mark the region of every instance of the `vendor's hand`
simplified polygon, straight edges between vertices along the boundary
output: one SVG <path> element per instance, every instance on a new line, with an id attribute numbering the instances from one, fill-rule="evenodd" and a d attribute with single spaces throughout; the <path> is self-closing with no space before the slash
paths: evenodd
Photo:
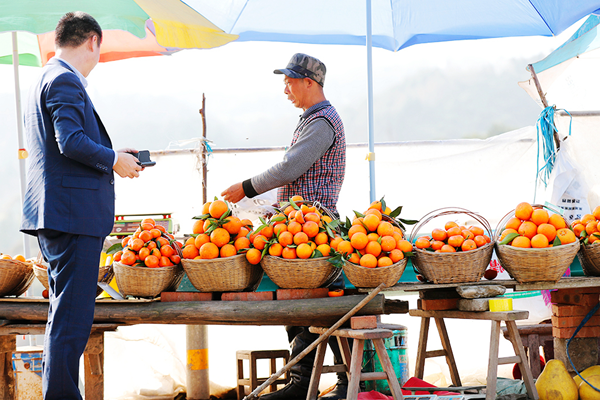
<path id="1" fill-rule="evenodd" d="M 138 151 L 134 149 L 127 148 L 116 151 L 118 152 L 118 158 L 116 163 L 113 167 L 113 169 L 119 176 L 132 178 L 139 177 L 139 171 L 143 171 L 143 167 L 139 165 L 137 157 L 134 156 L 130 153 L 137 153 Z"/>
<path id="2" fill-rule="evenodd" d="M 223 199 L 227 201 L 232 203 L 236 203 L 245 197 L 245 195 L 241 181 L 233 185 L 221 193 L 221 196 L 223 196 Z"/>

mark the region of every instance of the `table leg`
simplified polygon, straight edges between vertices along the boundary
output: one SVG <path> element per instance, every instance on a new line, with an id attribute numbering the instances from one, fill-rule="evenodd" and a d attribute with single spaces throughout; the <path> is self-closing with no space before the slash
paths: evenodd
<path id="1" fill-rule="evenodd" d="M 327 348 L 327 341 L 323 341 L 318 345 L 316 354 L 314 362 L 309 386 L 306 399 L 309 400 L 317 400 L 318 388 L 322 372 L 325 355 Z"/>
<path id="2" fill-rule="evenodd" d="M 521 361 L 518 363 L 522 374 L 522 379 L 524 380 L 530 399 L 538 400 L 539 398 L 533 379 L 531 371 L 527 366 L 527 360 L 517 327 L 515 321 L 505 321 L 508 332 L 516 355 L 520 357 Z M 538 357 L 538 364 L 539 362 L 539 355 Z M 531 352 L 531 345 L 530 350 Z"/>
<path id="3" fill-rule="evenodd" d="M 415 372 L 414 376 L 417 378 L 422 379 L 424 375 L 424 368 L 426 356 L 427 344 L 429 329 L 430 321 L 430 317 L 422 317 L 421 322 L 419 340 L 416 361 Z"/>
<path id="4" fill-rule="evenodd" d="M 16 351 L 16 336 L 12 335 L 2 335 L 0 338 L 0 400 L 11 400 L 15 399 L 15 384 L 14 373 L 12 363 L 12 356 L 14 351 Z"/>
<path id="5" fill-rule="evenodd" d="M 443 318 L 435 318 L 435 320 L 445 354 L 447 364 L 448 364 L 453 384 L 458 387 L 462 386 L 459 374 L 457 369 L 455 360 L 450 343 L 445 323 Z"/>
<path id="6" fill-rule="evenodd" d="M 540 359 L 539 346 L 540 348 L 539 337 L 537 334 L 528 335 L 528 344 L 529 344 L 528 348 L 529 364 L 530 368 L 533 378 L 537 378 L 541 372 Z"/>
<path id="7" fill-rule="evenodd" d="M 85 396 L 86 400 L 104 400 L 104 378 L 103 374 L 104 356 L 104 331 L 97 332 L 93 331 L 91 332 L 84 354 L 84 368 Z"/>
<path id="8" fill-rule="evenodd" d="M 499 345 L 500 325 L 500 321 L 492 321 L 490 341 L 489 360 L 486 387 L 486 400 L 494 400 L 496 397 L 496 389 L 497 377 L 498 363 Z"/>
<path id="9" fill-rule="evenodd" d="M 365 339 L 354 339 L 353 346 L 350 369 L 350 375 L 349 384 L 347 392 L 347 400 L 357 400 L 360 382 L 361 375 L 361 371 Z"/>
<path id="10" fill-rule="evenodd" d="M 383 369 L 387 373 L 387 378 L 392 395 L 394 400 L 403 400 L 402 391 L 398 380 L 395 374 L 393 365 L 390 360 L 386 349 L 382 339 L 373 339 L 372 341 L 373 343 Z"/>

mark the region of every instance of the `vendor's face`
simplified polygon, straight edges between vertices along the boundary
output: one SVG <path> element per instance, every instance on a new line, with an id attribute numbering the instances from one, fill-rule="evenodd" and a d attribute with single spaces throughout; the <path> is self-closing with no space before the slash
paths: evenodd
<path id="1" fill-rule="evenodd" d="M 292 78 L 285 76 L 284 81 L 285 87 L 284 92 L 295 107 L 305 110 L 309 107 L 306 107 L 308 95 L 307 85 L 306 84 L 305 79 L 298 79 Z"/>

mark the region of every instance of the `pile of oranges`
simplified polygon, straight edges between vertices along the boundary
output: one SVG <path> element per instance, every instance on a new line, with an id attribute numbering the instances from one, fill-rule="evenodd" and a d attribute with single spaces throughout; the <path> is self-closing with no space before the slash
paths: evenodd
<path id="1" fill-rule="evenodd" d="M 500 236 L 500 244 L 505 244 L 521 248 L 545 248 L 572 243 L 577 240 L 574 232 L 568 228 L 566 223 L 562 216 L 558 214 L 552 214 L 540 207 L 533 207 L 530 203 L 522 202 L 515 209 L 514 216 L 508 220 Z"/>
<path id="2" fill-rule="evenodd" d="M 155 220 L 151 218 L 147 218 L 142 220 L 139 227 L 132 236 L 125 237 L 122 241 L 123 250 L 115 253 L 114 260 L 126 265 L 152 268 L 173 266 L 179 264 L 181 259 L 175 247 L 182 248 L 181 243 L 175 240 L 172 234 L 167 234 L 163 226 L 156 224 Z"/>
<path id="3" fill-rule="evenodd" d="M 577 237 L 583 240 L 584 244 L 592 244 L 600 239 L 600 205 L 593 210 L 592 214 L 586 214 L 579 220 L 572 221 L 571 228 Z"/>
<path id="4" fill-rule="evenodd" d="M 350 226 L 347 233 L 347 239 L 339 236 L 331 240 L 330 246 L 345 257 L 350 262 L 368 268 L 372 268 L 389 266 L 398 262 L 405 258 L 405 254 L 411 252 L 413 248 L 411 243 L 405 240 L 401 229 L 385 219 L 383 215 L 390 210 L 386 207 L 382 215 L 382 201 L 374 201 L 365 212 L 361 214 L 357 213 Z"/>
<path id="5" fill-rule="evenodd" d="M 241 220 L 237 217 L 231 215 L 231 211 L 226 201 L 216 200 L 203 204 L 202 214 L 196 218 L 192 228 L 193 232 L 192 236 L 186 241 L 182 251 L 183 258 L 188 259 L 211 259 L 229 257 L 248 251 L 251 246 L 249 235 L 252 229 L 252 224 L 248 219 Z"/>
<path id="6" fill-rule="evenodd" d="M 16 255 L 13 257 L 7 254 L 0 254 L 0 259 L 5 260 L 13 260 L 18 261 L 25 262 L 26 260 L 24 256 L 20 254 Z"/>
<path id="7" fill-rule="evenodd" d="M 335 237 L 333 229 L 329 224 L 333 222 L 331 217 L 325 215 L 315 206 L 309 202 L 305 202 L 301 196 L 294 196 L 290 199 L 290 203 L 282 211 L 271 218 L 268 223 L 264 223 L 255 230 L 250 236 L 253 249 L 247 252 L 247 257 L 252 264 L 266 252 L 271 256 L 289 259 L 304 259 L 329 256 L 331 251 L 330 241 Z"/>
<path id="8" fill-rule="evenodd" d="M 445 253 L 453 253 L 459 251 L 465 252 L 475 250 L 491 242 L 490 236 L 486 236 L 483 228 L 476 226 L 459 226 L 455 221 L 449 221 L 444 225 L 444 229 L 437 228 L 432 230 L 431 236 L 421 236 L 415 240 L 415 247 L 419 249 Z"/>

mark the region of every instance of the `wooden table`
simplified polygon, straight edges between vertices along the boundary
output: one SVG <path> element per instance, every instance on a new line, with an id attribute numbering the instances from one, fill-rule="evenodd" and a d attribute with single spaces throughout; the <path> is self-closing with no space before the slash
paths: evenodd
<path id="1" fill-rule="evenodd" d="M 89 341 L 84 353 L 86 400 L 102 400 L 104 396 L 103 384 L 104 342 L 104 332 L 113 331 L 120 326 L 143 324 L 225 325 L 288 325 L 309 326 L 315 324 L 326 326 L 332 326 L 363 299 L 364 295 L 330 298 L 266 301 L 223 301 L 161 302 L 156 299 L 151 300 L 135 299 L 122 300 L 100 299 L 96 301 L 94 323 Z M 27 335 L 44 334 L 48 308 L 48 299 L 20 297 L 18 298 L 0 298 L 0 400 L 11 400 L 15 399 L 14 386 L 14 375 L 12 365 L 12 354 L 16 349 L 16 335 Z M 383 294 L 378 294 L 356 314 L 359 315 L 374 315 L 398 313 L 408 313 L 408 301 L 386 299 Z"/>

